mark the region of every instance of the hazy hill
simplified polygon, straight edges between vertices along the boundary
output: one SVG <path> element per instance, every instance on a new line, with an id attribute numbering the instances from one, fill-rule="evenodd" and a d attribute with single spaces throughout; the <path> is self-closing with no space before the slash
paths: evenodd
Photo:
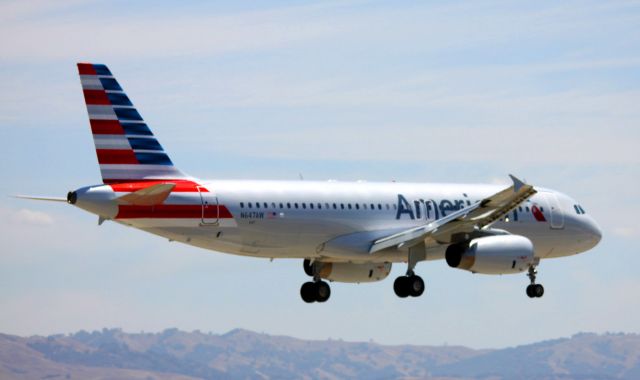
<path id="1" fill-rule="evenodd" d="M 479 379 L 523 378 L 544 379 L 640 379 L 640 334 L 579 334 L 567 339 L 560 339 L 500 350 L 477 350 L 453 346 L 388 346 L 371 343 L 355 343 L 332 340 L 324 341 L 308 341 L 288 337 L 260 334 L 244 330 L 235 330 L 223 335 L 188 332 L 171 329 L 158 333 L 129 334 L 117 329 L 90 332 L 81 331 L 76 334 L 26 338 L 0 334 L 0 379 L 170 379 L 334 379 L 355 378 L 378 379 L 413 378 Z"/>

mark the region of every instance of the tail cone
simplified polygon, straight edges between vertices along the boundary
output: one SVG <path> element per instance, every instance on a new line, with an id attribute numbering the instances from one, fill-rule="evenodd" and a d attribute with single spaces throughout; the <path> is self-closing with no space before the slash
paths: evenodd
<path id="1" fill-rule="evenodd" d="M 77 193 L 74 191 L 70 191 L 67 195 L 67 201 L 68 203 L 73 205 L 76 203 L 77 199 Z"/>

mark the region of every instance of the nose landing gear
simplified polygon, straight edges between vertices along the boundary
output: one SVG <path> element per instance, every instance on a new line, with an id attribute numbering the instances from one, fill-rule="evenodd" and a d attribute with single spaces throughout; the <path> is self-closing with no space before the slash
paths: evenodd
<path id="1" fill-rule="evenodd" d="M 544 287 L 540 284 L 535 283 L 537 271 L 533 265 L 529 267 L 527 276 L 529 277 L 531 283 L 527 286 L 526 291 L 527 296 L 531 298 L 539 298 L 543 296 L 544 292 Z"/>

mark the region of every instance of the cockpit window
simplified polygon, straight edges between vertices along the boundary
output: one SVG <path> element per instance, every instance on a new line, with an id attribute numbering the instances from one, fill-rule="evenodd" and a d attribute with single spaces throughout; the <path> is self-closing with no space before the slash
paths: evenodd
<path id="1" fill-rule="evenodd" d="M 583 208 L 579 205 L 574 205 L 574 208 L 577 214 L 582 215 L 580 214 L 584 214 L 586 213 Z"/>
<path id="2" fill-rule="evenodd" d="M 587 212 L 581 207 L 583 206 L 578 205 L 578 209 L 580 210 L 582 214 L 584 214 Z"/>

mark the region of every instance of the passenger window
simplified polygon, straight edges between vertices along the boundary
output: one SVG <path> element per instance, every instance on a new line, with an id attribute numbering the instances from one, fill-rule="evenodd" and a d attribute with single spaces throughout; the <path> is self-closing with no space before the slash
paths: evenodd
<path id="1" fill-rule="evenodd" d="M 325 208 L 327 209 L 331 208 L 330 207 L 329 203 L 325 203 Z"/>
<path id="2" fill-rule="evenodd" d="M 276 205 L 273 201 L 272 204 L 271 203 L 273 209 L 277 208 L 276 207 Z"/>
<path id="3" fill-rule="evenodd" d="M 306 203 L 303 202 L 302 204 L 302 208 L 305 209 L 306 209 Z"/>
<path id="4" fill-rule="evenodd" d="M 265 209 L 268 208 L 268 205 L 265 201 L 264 204 L 263 203 Z"/>
<path id="5" fill-rule="evenodd" d="M 525 209 L 526 209 L 526 212 L 530 212 L 529 208 L 527 205 Z"/>
<path id="6" fill-rule="evenodd" d="M 295 203 L 294 204 L 295 209 L 298 209 L 299 207 L 298 203 L 297 202 Z"/>
<path id="7" fill-rule="evenodd" d="M 345 209 L 344 204 L 345 203 L 341 203 L 340 206 L 340 207 L 343 211 Z"/>
<path id="8" fill-rule="evenodd" d="M 542 212 L 544 212 L 544 209 L 541 205 L 540 210 Z"/>
<path id="9" fill-rule="evenodd" d="M 291 204 L 289 203 L 287 203 L 287 208 L 290 209 L 291 208 Z"/>
<path id="10" fill-rule="evenodd" d="M 375 209 L 375 207 L 373 203 L 370 204 L 370 209 L 373 210 Z"/>
<path id="11" fill-rule="evenodd" d="M 358 209 L 360 209 L 359 204 L 356 203 L 355 205 L 356 209 L 360 210 Z"/>
<path id="12" fill-rule="evenodd" d="M 283 209 L 283 203 L 279 203 L 279 208 L 282 209 Z"/>
<path id="13" fill-rule="evenodd" d="M 348 209 L 351 210 L 352 208 L 352 206 L 349 202 L 348 204 Z"/>
<path id="14" fill-rule="evenodd" d="M 240 202 L 240 207 L 243 208 L 244 208 L 244 202 Z"/>
<path id="15" fill-rule="evenodd" d="M 314 209 L 314 204 L 312 203 L 310 203 L 309 207 L 310 205 L 310 209 Z"/>
<path id="16" fill-rule="evenodd" d="M 317 206 L 318 209 L 322 209 L 322 207 L 321 203 L 318 203 Z"/>
<path id="17" fill-rule="evenodd" d="M 335 203 L 333 203 L 333 208 L 334 210 L 337 209 L 337 204 Z"/>
<path id="18" fill-rule="evenodd" d="M 252 204 L 250 201 L 248 204 L 248 208 L 252 208 Z"/>
<path id="19" fill-rule="evenodd" d="M 382 206 L 379 202 L 378 206 L 378 210 L 382 210 Z"/>
<path id="20" fill-rule="evenodd" d="M 386 209 L 389 210 L 390 209 L 389 204 L 386 204 Z"/>
<path id="21" fill-rule="evenodd" d="M 393 204 L 393 209 L 396 210 L 397 209 L 397 205 L 395 204 Z"/>
<path id="22" fill-rule="evenodd" d="M 256 208 L 260 208 L 260 203 L 258 202 L 256 202 Z"/>

